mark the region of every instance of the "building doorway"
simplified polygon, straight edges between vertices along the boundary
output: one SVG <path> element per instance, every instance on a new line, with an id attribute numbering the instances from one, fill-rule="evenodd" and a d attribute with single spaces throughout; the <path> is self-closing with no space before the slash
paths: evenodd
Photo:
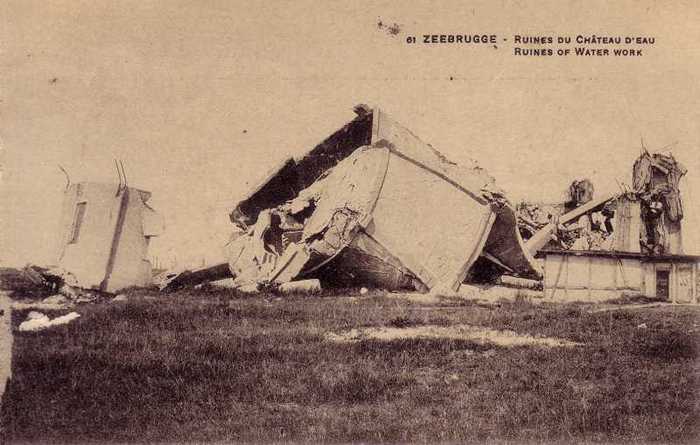
<path id="1" fill-rule="evenodd" d="M 656 294 L 657 298 L 664 299 L 669 299 L 669 285 L 670 271 L 666 270 L 656 270 Z"/>

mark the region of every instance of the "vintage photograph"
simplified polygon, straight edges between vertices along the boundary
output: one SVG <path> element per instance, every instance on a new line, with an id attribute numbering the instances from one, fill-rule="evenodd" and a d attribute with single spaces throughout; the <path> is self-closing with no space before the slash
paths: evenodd
<path id="1" fill-rule="evenodd" d="M 0 9 L 0 443 L 699 443 L 700 431 L 700 5 L 684 1 L 323 1 L 7 0 Z"/>

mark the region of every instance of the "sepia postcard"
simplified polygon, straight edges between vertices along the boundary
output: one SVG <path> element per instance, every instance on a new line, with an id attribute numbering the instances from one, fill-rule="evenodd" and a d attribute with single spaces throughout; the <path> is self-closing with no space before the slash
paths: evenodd
<path id="1" fill-rule="evenodd" d="M 515 0 L 423 1 L 165 1 L 7 0 L 0 7 L 0 439 L 10 443 L 696 443 L 700 438 L 700 33 L 700 5 L 690 1 Z"/>

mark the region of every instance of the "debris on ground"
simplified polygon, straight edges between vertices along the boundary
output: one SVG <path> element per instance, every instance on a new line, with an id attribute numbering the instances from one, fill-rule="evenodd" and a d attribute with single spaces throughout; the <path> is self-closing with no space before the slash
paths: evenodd
<path id="1" fill-rule="evenodd" d="M 58 294 L 54 295 L 46 298 L 42 300 L 42 303 L 47 304 L 65 305 L 70 303 L 70 302 L 65 296 Z"/>
<path id="2" fill-rule="evenodd" d="M 595 199 L 593 184 L 587 179 L 573 181 L 567 192 L 567 198 L 562 204 L 546 204 L 522 203 L 517 206 L 519 230 L 530 252 L 535 255 L 539 250 L 578 250 L 636 252 L 655 255 L 666 254 L 682 254 L 681 225 L 683 210 L 679 186 L 680 179 L 688 172 L 671 154 L 649 153 L 645 148 L 633 166 L 633 187 L 620 185 L 621 192 Z"/>
<path id="3" fill-rule="evenodd" d="M 18 330 L 22 332 L 31 332 L 43 330 L 52 327 L 70 323 L 81 316 L 76 312 L 72 312 L 68 314 L 51 319 L 46 315 L 40 312 L 32 311 L 28 315 L 26 320 L 19 325 Z"/>
<path id="4" fill-rule="evenodd" d="M 468 340 L 480 344 L 491 344 L 503 347 L 532 346 L 555 347 L 568 347 L 579 346 L 583 344 L 566 340 L 548 337 L 537 337 L 518 333 L 508 330 L 495 330 L 473 325 L 461 325 L 445 326 L 425 325 L 401 328 L 393 327 L 375 327 L 354 329 L 338 334 L 330 332 L 325 337 L 328 341 L 340 343 L 352 343 L 367 340 L 373 340 L 388 341 L 408 339 L 443 339 Z"/>
<path id="5" fill-rule="evenodd" d="M 441 303 L 447 300 L 445 297 L 431 293 L 424 293 L 426 294 L 418 293 L 391 292 L 385 295 L 387 298 L 391 298 L 403 300 L 418 304 L 436 304 Z"/>
<path id="6" fill-rule="evenodd" d="M 261 286 L 257 283 L 250 283 L 252 284 L 248 284 L 240 286 L 235 285 L 232 287 L 244 293 L 247 293 L 251 294 L 260 292 L 261 288 Z"/>
<path id="7" fill-rule="evenodd" d="M 300 293 L 311 294 L 320 293 L 322 289 L 320 281 L 317 279 L 308 279 L 306 280 L 293 281 L 289 282 L 283 283 L 277 289 L 282 293 L 287 294 Z"/>
<path id="8" fill-rule="evenodd" d="M 20 301 L 16 301 L 11 304 L 11 308 L 15 310 L 24 310 L 28 309 L 43 310 L 61 310 L 70 308 L 75 305 L 75 301 L 70 300 L 64 296 L 59 294 L 55 294 L 40 301 L 31 301 L 24 299 Z"/>
<path id="9" fill-rule="evenodd" d="M 45 297 L 43 301 L 37 303 L 52 305 L 60 305 L 78 303 L 93 302 L 98 299 L 101 293 L 98 291 L 81 288 L 73 274 L 57 267 L 44 267 L 33 265 L 28 265 L 21 269 L 5 269 L 0 277 L 2 281 L 2 288 L 9 291 L 12 298 L 23 300 L 40 298 Z"/>
<path id="10" fill-rule="evenodd" d="M 615 201 L 620 194 L 611 194 L 605 195 L 601 198 L 594 198 L 586 193 L 574 199 L 562 204 L 560 208 L 566 213 L 560 214 L 548 214 L 547 223 L 536 225 L 530 224 L 526 226 L 527 230 L 520 229 L 525 238 L 525 244 L 530 252 L 534 254 L 543 249 L 566 250 L 612 250 L 614 239 L 614 227 L 613 220 L 615 213 Z M 519 209 L 519 220 L 526 220 L 533 211 L 534 205 L 520 204 Z M 580 199 L 589 199 L 584 203 L 572 209 L 572 205 L 578 205 Z"/>
<path id="11" fill-rule="evenodd" d="M 542 275 L 541 268 L 525 248 L 519 233 L 514 209 L 489 175 L 476 164 L 462 166 L 450 161 L 378 109 L 358 105 L 356 118 L 303 156 L 286 160 L 236 205 L 230 216 L 235 229 L 226 247 L 229 257 L 227 273 L 219 264 L 203 270 L 170 274 L 160 287 L 166 290 L 229 278 L 237 288 L 273 289 L 286 282 L 312 278 L 320 280 L 323 286 L 354 287 L 359 285 L 390 290 L 455 292 L 463 282 L 498 276 L 506 272 L 516 276 L 539 279 Z"/>
<path id="12" fill-rule="evenodd" d="M 163 229 L 162 219 L 148 203 L 152 193 L 128 186 L 123 166 L 117 165 L 119 184 L 87 182 L 69 184 L 64 192 L 63 205 L 58 235 L 59 247 L 56 257 L 56 263 L 59 268 L 70 272 L 74 279 L 73 287 L 111 293 L 133 286 L 147 286 L 152 284 L 152 267 L 148 259 L 148 248 L 151 238 L 160 235 Z"/>
<path id="13" fill-rule="evenodd" d="M 72 304 L 64 304 L 44 303 L 41 301 L 32 302 L 24 301 L 16 301 L 11 304 L 11 308 L 14 310 L 25 310 L 29 309 L 42 310 L 60 310 L 67 309 L 73 306 Z"/>
<path id="14" fill-rule="evenodd" d="M 231 278 L 231 273 L 227 263 L 222 263 L 191 270 L 169 271 L 164 272 L 155 277 L 154 280 L 159 289 L 166 292 L 175 290 L 185 287 L 193 287 L 200 284 L 221 281 Z"/>
<path id="15" fill-rule="evenodd" d="M 59 293 L 74 303 L 94 302 L 102 294 L 111 294 L 127 287 L 152 285 L 152 267 L 147 259 L 150 240 L 161 233 L 163 228 L 162 219 L 147 203 L 151 196 L 150 192 L 129 187 L 123 165 L 116 162 L 119 184 L 86 182 L 72 184 L 64 169 L 67 180 L 57 234 L 57 250 L 50 266 L 29 265 L 21 269 L 0 268 L 0 288 L 11 291 L 14 298 L 40 298 Z"/>
<path id="16" fill-rule="evenodd" d="M 0 284 L 3 290 L 10 292 L 10 296 L 16 298 L 44 298 L 48 296 L 56 294 L 64 284 L 64 279 L 60 277 L 61 273 L 51 272 L 51 269 L 32 265 L 28 265 L 21 269 L 9 268 L 3 268 L 0 272 Z"/>
<path id="17" fill-rule="evenodd" d="M 533 280 L 522 278 L 515 277 L 507 275 L 503 275 L 496 280 L 496 284 L 508 287 L 524 289 L 541 290 L 543 289 L 543 284 L 541 280 Z"/>
<path id="18" fill-rule="evenodd" d="M 535 304 L 540 303 L 543 298 L 543 292 L 540 290 L 507 286 L 493 285 L 468 285 L 466 284 L 460 287 L 459 291 L 456 295 L 456 297 L 464 300 L 468 300 L 480 303 L 497 304 L 507 301 L 526 301 Z"/>

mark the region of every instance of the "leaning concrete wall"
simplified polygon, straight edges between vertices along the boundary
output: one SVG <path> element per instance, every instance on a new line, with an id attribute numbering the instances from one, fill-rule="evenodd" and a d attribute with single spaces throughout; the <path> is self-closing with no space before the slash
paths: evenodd
<path id="1" fill-rule="evenodd" d="M 115 250 L 114 266 L 103 290 L 111 292 L 130 286 L 146 286 L 152 284 L 152 271 L 151 264 L 148 258 L 148 243 L 144 233 L 144 212 L 149 210 L 144 206 L 142 192 L 130 188 L 129 198 L 121 234 Z"/>
<path id="2" fill-rule="evenodd" d="M 372 215 L 374 219 L 365 231 L 397 257 L 431 289 L 441 283 L 455 292 L 464 279 L 468 269 L 476 259 L 484 244 L 494 216 L 488 205 L 483 204 L 411 161 L 392 152 L 383 186 Z"/>
<path id="3" fill-rule="evenodd" d="M 316 273 L 323 276 L 342 275 L 340 282 L 361 272 L 363 279 L 388 288 L 414 287 L 421 290 L 456 291 L 480 256 L 491 233 L 489 257 L 521 276 L 541 277 L 540 268 L 525 249 L 518 233 L 513 209 L 487 173 L 477 165 L 461 166 L 452 162 L 378 109 L 365 112 L 299 159 L 290 159 L 277 168 L 234 209 L 229 218 L 246 233 L 228 244 L 231 271 L 240 285 L 290 280 L 298 276 L 311 277 Z M 285 247 L 284 233 L 299 232 L 302 226 L 301 241 Z M 361 232 L 367 239 L 353 243 L 354 238 Z M 499 221 L 499 231 L 491 232 L 495 221 Z M 341 254 L 351 244 L 353 251 Z"/>
<path id="4" fill-rule="evenodd" d="M 481 254 L 487 252 L 520 275 L 535 278 L 541 278 L 541 268 L 526 250 L 518 232 L 514 213 L 503 193 L 495 184 L 495 180 L 476 164 L 469 166 L 453 163 L 379 109 L 374 109 L 373 114 L 372 143 L 380 144 L 385 141 L 390 150 L 391 156 L 383 188 L 373 214 L 374 218 L 373 236 L 397 256 L 430 288 L 439 282 L 456 291 Z"/>
<path id="5" fill-rule="evenodd" d="M 73 185 L 65 192 L 63 210 L 59 234 L 61 241 L 58 263 L 60 267 L 74 275 L 80 285 L 87 288 L 98 288 L 104 278 L 110 253 L 110 248 L 119 212 L 120 200 L 116 197 L 117 184 L 80 183 Z M 76 208 L 81 204 L 85 206 L 85 210 L 80 222 L 76 220 Z"/>
<path id="6" fill-rule="evenodd" d="M 143 286 L 151 283 L 151 267 L 147 257 L 148 243 L 143 231 L 144 201 L 144 192 L 130 188 L 125 199 L 126 191 L 115 184 L 87 183 L 78 183 L 69 187 L 64 194 L 64 200 L 58 235 L 59 245 L 57 256 L 57 265 L 74 276 L 81 287 L 96 289 L 112 292 L 128 286 Z M 78 211 L 81 205 L 83 211 Z"/>

